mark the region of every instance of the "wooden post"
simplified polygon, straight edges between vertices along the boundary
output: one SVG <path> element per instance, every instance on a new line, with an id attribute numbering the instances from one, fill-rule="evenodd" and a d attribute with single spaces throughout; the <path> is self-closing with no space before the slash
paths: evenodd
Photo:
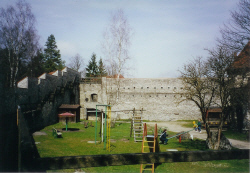
<path id="1" fill-rule="evenodd" d="M 181 134 L 179 137 L 179 143 L 181 143 Z"/>
<path id="2" fill-rule="evenodd" d="M 130 133 L 130 137 L 132 137 L 133 124 L 133 119 L 131 119 L 131 126 Z"/>

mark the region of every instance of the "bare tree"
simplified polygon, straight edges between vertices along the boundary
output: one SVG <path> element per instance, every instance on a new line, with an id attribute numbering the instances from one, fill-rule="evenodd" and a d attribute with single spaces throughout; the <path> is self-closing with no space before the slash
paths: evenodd
<path id="1" fill-rule="evenodd" d="M 220 122 L 218 128 L 218 132 L 214 135 L 216 135 L 217 139 L 216 141 L 208 141 L 215 147 L 213 148 L 218 149 L 220 147 L 220 143 L 222 130 L 224 123 L 228 117 L 230 113 L 232 106 L 231 100 L 232 94 L 231 90 L 235 87 L 235 80 L 236 80 L 235 76 L 229 75 L 229 69 L 231 68 L 234 61 L 234 55 L 233 51 L 227 49 L 227 48 L 219 46 L 215 49 L 209 51 L 210 56 L 208 61 L 211 74 L 212 78 L 211 79 L 217 86 L 215 91 L 215 95 L 214 99 L 216 102 L 217 106 L 221 107 L 222 111 L 222 113 L 220 117 Z"/>
<path id="2" fill-rule="evenodd" d="M 23 1 L 19 1 L 13 6 L 8 6 L 6 9 L 2 8 L 0 10 L 0 44 L 1 48 L 7 50 L 7 54 L 6 56 L 8 60 L 9 66 L 9 86 L 11 87 L 16 86 L 17 79 L 17 75 L 19 71 L 19 65 L 21 61 L 27 61 L 34 55 L 38 48 L 38 36 L 37 36 L 34 24 L 35 24 L 35 18 L 32 12 L 31 13 L 31 8 L 29 4 Z"/>
<path id="3" fill-rule="evenodd" d="M 108 58 L 110 69 L 111 67 L 110 75 L 118 75 L 118 76 L 124 72 L 127 68 L 126 65 L 127 62 L 130 58 L 129 53 L 130 41 L 132 34 L 130 26 L 126 17 L 122 9 L 118 9 L 111 17 L 111 18 L 110 22 L 103 35 L 104 39 L 102 45 L 105 53 Z"/>
<path id="4" fill-rule="evenodd" d="M 84 65 L 84 61 L 82 57 L 78 54 L 75 55 L 75 56 L 70 59 L 70 63 L 68 65 L 69 67 L 81 73 L 81 76 L 84 75 L 84 67 L 83 69 Z"/>
<path id="5" fill-rule="evenodd" d="M 231 12 L 231 20 L 226 24 L 224 24 L 224 27 L 220 30 L 221 34 L 221 38 L 218 39 L 218 43 L 219 42 L 221 46 L 225 46 L 230 49 L 235 50 L 233 51 L 237 52 L 241 51 L 250 39 L 250 1 L 248 0 L 240 0 L 239 4 L 238 5 L 238 9 L 235 11 Z"/>
<path id="6" fill-rule="evenodd" d="M 103 39 L 102 46 L 105 54 L 107 58 L 106 65 L 110 76 L 116 76 L 117 94 L 116 98 L 118 99 L 119 97 L 119 79 L 121 74 L 124 74 L 125 71 L 129 69 L 128 64 L 128 62 L 130 58 L 129 53 L 130 41 L 132 34 L 132 30 L 126 17 L 122 9 L 118 9 L 111 17 L 110 22 L 107 27 L 104 33 L 103 34 Z"/>
<path id="7" fill-rule="evenodd" d="M 214 104 L 213 101 L 216 86 L 215 82 L 211 80 L 211 74 L 209 68 L 208 63 L 201 58 L 202 57 L 197 57 L 192 61 L 184 65 L 182 70 L 180 70 L 181 75 L 180 76 L 181 81 L 182 79 L 183 85 L 183 91 L 182 96 L 179 100 L 179 104 L 186 100 L 189 100 L 195 103 L 195 105 L 199 108 L 201 115 L 203 121 L 206 126 L 207 138 L 211 140 L 211 135 L 210 128 L 206 121 L 206 113 L 210 106 Z"/>

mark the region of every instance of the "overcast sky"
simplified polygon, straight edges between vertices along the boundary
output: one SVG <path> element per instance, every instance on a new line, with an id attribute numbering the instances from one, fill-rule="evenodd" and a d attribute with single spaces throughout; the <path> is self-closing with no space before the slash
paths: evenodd
<path id="1" fill-rule="evenodd" d="M 25 0 L 30 3 L 34 14 L 36 18 L 36 28 L 40 37 L 40 44 L 44 47 L 46 41 L 49 35 L 54 34 L 58 47 L 61 51 L 62 59 L 69 63 L 70 59 L 78 53 L 83 57 L 86 65 L 90 59 L 93 52 L 97 54 L 97 61 L 100 57 L 105 58 L 101 48 L 102 35 L 105 28 L 109 21 L 111 13 L 120 8 L 123 9 L 131 27 L 133 28 L 134 34 L 131 40 L 131 46 L 130 50 L 132 70 L 130 71 L 130 75 L 125 75 L 125 77 L 143 78 L 153 78 L 178 77 L 178 71 L 183 65 L 195 57 L 200 56 L 206 57 L 207 55 L 205 48 L 213 48 L 216 43 L 216 39 L 219 35 L 219 28 L 230 19 L 230 12 L 236 8 L 238 0 L 211 0 L 207 1 L 197 0 L 125 0 L 35 0 Z M 9 4 L 14 4 L 16 0 L 1 0 L 0 7 L 5 7 Z"/>

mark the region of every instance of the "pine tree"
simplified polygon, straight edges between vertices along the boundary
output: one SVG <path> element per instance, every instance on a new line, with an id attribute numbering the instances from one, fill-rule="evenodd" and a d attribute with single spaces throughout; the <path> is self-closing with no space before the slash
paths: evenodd
<path id="1" fill-rule="evenodd" d="M 45 45 L 47 47 L 44 49 L 45 65 L 44 63 L 45 70 L 47 73 L 50 72 L 57 70 L 61 70 L 64 66 L 65 62 L 61 60 L 61 56 L 60 51 L 57 47 L 54 35 L 52 33 L 48 38 L 48 39 Z"/>
<path id="2" fill-rule="evenodd" d="M 44 73 L 45 70 L 44 67 L 45 60 L 44 55 L 41 49 L 37 51 L 36 56 L 33 57 L 35 58 L 32 58 L 28 65 L 28 71 L 27 76 L 36 77 L 37 77 Z"/>
<path id="3" fill-rule="evenodd" d="M 93 53 L 90 61 L 89 62 L 89 63 L 86 68 L 86 77 L 97 77 L 98 75 L 98 68 L 96 60 L 96 55 L 97 54 Z"/>
<path id="4" fill-rule="evenodd" d="M 98 76 L 100 77 L 107 76 L 107 72 L 103 63 L 102 59 L 101 57 L 98 63 Z"/>

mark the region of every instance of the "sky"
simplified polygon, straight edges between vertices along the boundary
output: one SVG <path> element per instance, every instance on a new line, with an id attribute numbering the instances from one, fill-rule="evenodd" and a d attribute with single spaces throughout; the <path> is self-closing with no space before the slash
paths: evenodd
<path id="1" fill-rule="evenodd" d="M 54 35 L 63 60 L 65 60 L 66 64 L 70 63 L 71 58 L 78 54 L 84 59 L 85 66 L 87 65 L 93 53 L 97 54 L 97 61 L 99 58 L 106 59 L 102 50 L 101 43 L 103 40 L 103 33 L 109 22 L 111 14 L 122 8 L 133 31 L 133 35 L 131 38 L 131 46 L 129 50 L 129 54 L 131 58 L 129 63 L 131 68 L 124 76 L 127 78 L 172 78 L 177 77 L 181 74 L 178 72 L 184 65 L 197 56 L 207 57 L 208 53 L 206 49 L 213 49 L 216 45 L 216 40 L 220 35 L 219 29 L 231 18 L 230 12 L 236 9 L 239 0 L 177 0 L 109 0 L 25 0 L 32 6 L 32 11 L 36 18 L 36 28 L 40 37 L 40 43 L 43 48 L 49 36 Z M 0 7 L 5 8 L 9 5 L 15 4 L 16 0 L 1 0 Z"/>

